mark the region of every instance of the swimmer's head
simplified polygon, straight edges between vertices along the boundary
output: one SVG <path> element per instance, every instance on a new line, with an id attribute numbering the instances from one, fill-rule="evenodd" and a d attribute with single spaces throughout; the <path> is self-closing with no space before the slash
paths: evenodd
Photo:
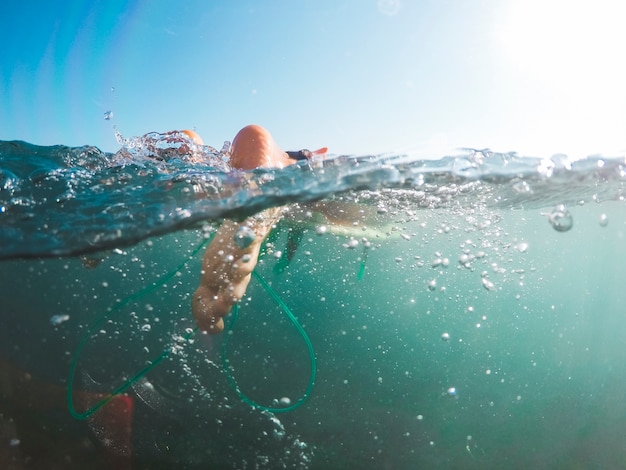
<path id="1" fill-rule="evenodd" d="M 189 137 L 195 144 L 200 145 L 204 145 L 204 143 L 201 137 L 195 131 L 191 130 L 182 130 L 181 132 Z"/>

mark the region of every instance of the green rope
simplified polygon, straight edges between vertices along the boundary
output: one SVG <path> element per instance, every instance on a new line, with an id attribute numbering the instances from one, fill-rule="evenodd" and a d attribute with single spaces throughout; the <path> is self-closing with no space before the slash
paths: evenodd
<path id="1" fill-rule="evenodd" d="M 89 340 L 93 331 L 97 331 L 103 323 L 121 312 L 122 308 L 131 302 L 140 299 L 151 292 L 161 287 L 177 275 L 177 273 L 209 243 L 212 237 L 201 242 L 190 255 L 174 269 L 162 276 L 145 288 L 135 293 L 128 296 L 118 303 L 94 322 L 87 330 L 83 336 L 74 354 L 70 367 L 68 378 L 68 384 L 66 396 L 70 414 L 76 419 L 82 420 L 86 419 L 105 405 L 114 397 L 124 392 L 170 355 L 171 349 L 167 348 L 149 364 L 113 391 L 90 408 L 83 412 L 78 412 L 75 407 L 73 396 L 75 376 L 79 358 L 83 349 Z M 183 339 L 188 340 L 195 334 L 196 329 L 185 335 Z"/>
<path id="2" fill-rule="evenodd" d="M 104 406 L 116 396 L 123 393 L 168 357 L 172 350 L 171 346 L 166 347 L 163 352 L 137 373 L 128 379 L 94 405 L 82 412 L 77 411 L 74 401 L 74 383 L 79 359 L 83 349 L 91 337 L 93 331 L 97 331 L 103 323 L 121 312 L 122 308 L 131 302 L 140 299 L 149 293 L 161 287 L 171 279 L 211 241 L 212 237 L 202 241 L 191 254 L 173 270 L 162 276 L 145 288 L 128 296 L 118 303 L 94 322 L 87 330 L 80 341 L 72 359 L 68 376 L 68 384 L 66 396 L 69 412 L 75 419 L 83 420 L 88 418 Z M 311 363 L 311 374 L 308 386 L 303 396 L 291 406 L 283 408 L 273 408 L 260 405 L 245 396 L 239 389 L 228 365 L 227 350 L 228 340 L 238 317 L 238 307 L 236 304 L 232 311 L 233 317 L 222 345 L 222 364 L 229 383 L 243 401 L 253 407 L 272 412 L 286 412 L 291 411 L 302 405 L 309 396 L 313 388 L 316 374 L 316 361 L 313 347 L 306 333 L 289 308 L 269 285 L 254 271 L 254 275 L 272 298 L 282 309 L 289 318 L 303 338 L 307 346 Z M 198 332 L 199 328 L 197 327 L 184 335 L 183 339 L 187 341 Z"/>
<path id="3" fill-rule="evenodd" d="M 232 319 L 227 333 L 221 346 L 222 367 L 227 376 L 230 385 L 236 392 L 242 401 L 255 408 L 274 413 L 280 413 L 292 411 L 302 405 L 309 397 L 313 389 L 316 377 L 316 359 L 314 350 L 311 341 L 303 328 L 289 308 L 279 296 L 255 270 L 253 274 L 269 295 L 281 308 L 298 331 L 305 342 L 308 350 L 311 367 L 311 371 L 308 385 L 303 395 L 294 403 L 290 406 L 286 407 L 271 407 L 262 405 L 247 397 L 240 389 L 232 372 L 232 366 L 229 365 L 228 352 L 228 346 L 230 337 L 238 318 L 238 305 L 235 305 L 232 310 Z"/>
<path id="4" fill-rule="evenodd" d="M 365 271 L 366 264 L 367 258 L 368 253 L 367 246 L 364 245 L 363 254 L 362 253 L 361 261 L 359 269 L 357 273 L 357 281 L 361 281 L 364 275 Z"/>

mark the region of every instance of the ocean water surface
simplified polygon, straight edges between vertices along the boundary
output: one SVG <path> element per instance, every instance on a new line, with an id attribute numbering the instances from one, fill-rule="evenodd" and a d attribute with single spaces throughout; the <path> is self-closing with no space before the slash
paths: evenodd
<path id="1" fill-rule="evenodd" d="M 96 465 L 118 459 L 135 468 L 618 468 L 626 461 L 624 388 L 626 372 L 625 328 L 626 229 L 625 158 L 593 156 L 575 162 L 560 154 L 549 159 L 473 150 L 426 161 L 409 155 L 338 156 L 278 170 L 230 171 L 227 151 L 204 147 L 187 148 L 156 134 L 123 141 L 122 150 L 111 155 L 92 147 L 43 147 L 23 142 L 0 142 L 0 263 L 3 325 L 0 344 L 3 384 L 2 453 L 4 459 L 62 459 Z M 301 323 L 315 352 L 313 362 L 302 335 L 260 281 L 253 280 L 240 305 L 236 328 L 216 337 L 195 332 L 190 299 L 199 281 L 202 250 L 224 217 L 238 220 L 274 206 L 285 206 L 285 215 L 265 244 L 257 272 Z M 282 412 L 305 394 L 315 365 L 315 384 L 304 402 L 292 411 Z M 54 433 L 57 445 L 45 455 L 39 443 L 50 441 L 40 425 Z M 236 388 L 251 400 L 272 410 L 258 409 L 243 401 Z M 122 394 L 106 403 L 109 392 Z"/>

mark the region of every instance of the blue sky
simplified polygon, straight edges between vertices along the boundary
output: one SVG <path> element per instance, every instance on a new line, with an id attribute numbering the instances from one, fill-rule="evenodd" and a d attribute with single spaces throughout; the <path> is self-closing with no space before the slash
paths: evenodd
<path id="1" fill-rule="evenodd" d="M 123 1 L 51 1 L 33 3 L 9 0 L 0 19 L 0 140 L 19 139 L 38 144 L 95 145 L 110 152 L 117 149 L 112 124 L 125 136 L 184 128 L 196 129 L 208 144 L 218 147 L 246 123 L 266 125 L 285 149 L 328 146 L 333 153 L 413 152 L 438 158 L 450 148 L 465 146 L 545 156 L 561 151 L 575 157 L 597 152 L 626 152 L 625 42 L 620 34 L 626 9 L 618 0 L 391 0 Z M 110 109 L 115 115 L 109 122 L 102 116 Z"/>

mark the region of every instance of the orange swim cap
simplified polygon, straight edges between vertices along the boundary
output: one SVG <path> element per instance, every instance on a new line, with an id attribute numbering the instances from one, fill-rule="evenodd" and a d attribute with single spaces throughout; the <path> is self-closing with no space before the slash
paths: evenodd
<path id="1" fill-rule="evenodd" d="M 191 130 L 182 130 L 181 132 L 185 134 L 189 137 L 190 137 L 193 142 L 198 145 L 204 145 L 204 143 L 201 137 L 195 131 Z"/>

